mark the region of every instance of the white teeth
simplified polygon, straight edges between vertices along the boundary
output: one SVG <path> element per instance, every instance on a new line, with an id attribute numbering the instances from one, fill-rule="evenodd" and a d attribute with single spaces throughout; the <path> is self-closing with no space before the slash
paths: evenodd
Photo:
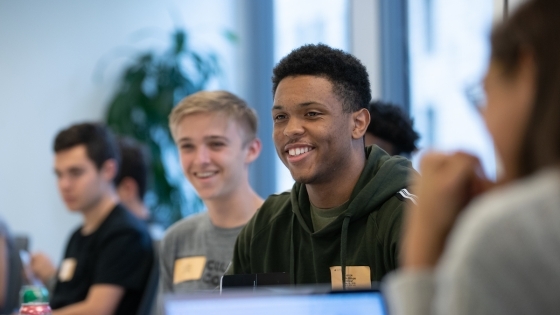
<path id="1" fill-rule="evenodd" d="M 198 176 L 196 177 L 202 178 L 206 178 L 211 176 L 215 173 L 213 172 L 201 172 L 203 173 L 199 173 L 195 174 Z"/>
<path id="2" fill-rule="evenodd" d="M 308 147 L 303 147 L 301 148 L 289 149 L 289 151 L 288 152 L 290 156 L 297 156 L 310 151 L 311 149 Z"/>

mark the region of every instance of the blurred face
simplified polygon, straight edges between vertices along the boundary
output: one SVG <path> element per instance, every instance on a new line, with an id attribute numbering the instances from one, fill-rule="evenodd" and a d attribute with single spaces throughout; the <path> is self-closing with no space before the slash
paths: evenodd
<path id="1" fill-rule="evenodd" d="M 306 184 L 328 183 L 336 180 L 349 164 L 352 151 L 352 143 L 353 115 L 349 113 L 343 113 L 342 104 L 332 90 L 332 84 L 325 78 L 314 76 L 303 75 L 288 77 L 280 82 L 275 93 L 272 114 L 274 125 L 273 136 L 277 153 L 282 161 L 290 171 L 295 181 Z"/>
<path id="2" fill-rule="evenodd" d="M 534 95 L 534 76 L 531 64 L 525 60 L 520 62 L 519 70 L 513 74 L 506 76 L 500 64 L 495 62 L 491 63 L 484 82 L 487 98 L 487 105 L 484 111 L 484 118 L 488 129 L 493 138 L 495 146 L 503 162 L 506 176 L 510 177 L 515 176 L 522 138 L 527 127 L 528 118 L 531 112 Z"/>
<path id="3" fill-rule="evenodd" d="M 196 113 L 185 117 L 180 121 L 175 130 L 176 141 L 184 174 L 196 190 L 200 197 L 204 200 L 213 200 L 226 198 L 242 185 L 248 181 L 248 165 L 257 158 L 260 151 L 260 143 L 257 138 L 246 144 L 244 132 L 236 122 L 219 113 Z"/>
<path id="4" fill-rule="evenodd" d="M 67 207 L 73 211 L 86 211 L 96 206 L 100 201 L 112 178 L 108 176 L 103 168 L 99 171 L 95 164 L 88 158 L 85 145 L 79 145 L 69 149 L 61 151 L 55 154 L 55 171 L 59 191 Z"/>

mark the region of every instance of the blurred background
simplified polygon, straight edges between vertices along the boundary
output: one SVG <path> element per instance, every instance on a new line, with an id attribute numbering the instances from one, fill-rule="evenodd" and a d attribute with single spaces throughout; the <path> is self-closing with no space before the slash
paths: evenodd
<path id="1" fill-rule="evenodd" d="M 52 142 L 57 132 L 71 124 L 87 120 L 108 121 L 121 133 L 142 137 L 138 130 L 146 130 L 141 141 L 154 141 L 151 158 L 162 161 L 163 169 L 159 179 L 178 190 L 178 195 L 166 201 L 173 206 L 161 210 L 157 217 L 165 226 L 182 217 L 204 209 L 191 188 L 183 178 L 174 149 L 158 121 L 133 108 L 139 102 L 125 102 L 117 97 L 126 93 L 131 71 L 152 61 L 155 65 L 170 64 L 180 69 L 179 86 L 170 85 L 166 95 L 156 88 L 161 72 L 147 71 L 152 77 L 138 84 L 139 94 L 153 101 L 150 106 L 171 106 L 178 99 L 199 89 L 225 89 L 239 95 L 258 111 L 263 152 L 250 171 L 252 184 L 261 196 L 288 189 L 294 182 L 277 157 L 272 140 L 271 102 L 271 70 L 275 63 L 292 50 L 304 44 L 321 42 L 355 54 L 366 66 L 370 76 L 373 98 L 398 104 L 411 115 L 420 134 L 419 151 L 413 158 L 414 164 L 427 149 L 465 150 L 480 156 L 488 175 L 494 177 L 499 167 L 480 116 L 470 103 L 468 92 L 479 84 L 487 64 L 489 33 L 493 22 L 502 18 L 505 4 L 511 9 L 523 0 L 176 0 L 20 1 L 0 0 L 0 212 L 15 233 L 29 236 L 32 250 L 43 250 L 58 263 L 70 232 L 79 225 L 81 217 L 67 210 L 58 194 L 53 168 Z M 154 178 L 146 200 L 154 210 L 164 201 Z M 127 114 L 119 116 L 109 109 L 115 106 L 127 109 Z"/>

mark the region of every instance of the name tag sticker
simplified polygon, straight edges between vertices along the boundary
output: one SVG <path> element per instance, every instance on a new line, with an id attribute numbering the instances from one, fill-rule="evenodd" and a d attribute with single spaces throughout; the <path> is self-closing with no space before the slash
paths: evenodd
<path id="1" fill-rule="evenodd" d="M 370 266 L 346 266 L 346 289 L 371 289 L 371 283 Z M 342 270 L 341 266 L 334 266 L 330 267 L 331 275 L 331 282 L 333 290 L 343 290 L 342 281 Z"/>
<path id="2" fill-rule="evenodd" d="M 64 259 L 61 265 L 59 272 L 58 277 L 61 282 L 66 282 L 72 280 L 75 270 L 77 264 L 77 260 L 74 258 L 68 258 Z"/>
<path id="3" fill-rule="evenodd" d="M 174 264 L 173 281 L 174 284 L 180 283 L 186 281 L 194 280 L 198 280 L 202 277 L 204 269 L 206 262 L 206 256 L 195 256 L 193 257 L 189 257 L 176 259 Z"/>

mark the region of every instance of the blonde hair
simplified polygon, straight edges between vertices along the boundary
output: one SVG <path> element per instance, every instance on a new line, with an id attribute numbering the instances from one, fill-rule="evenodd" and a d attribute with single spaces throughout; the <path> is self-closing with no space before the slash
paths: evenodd
<path id="1" fill-rule="evenodd" d="M 198 113 L 223 113 L 229 119 L 234 119 L 245 132 L 245 139 L 244 144 L 256 138 L 258 123 L 258 119 L 255 111 L 247 105 L 245 101 L 230 92 L 224 91 L 201 91 L 183 98 L 172 111 L 169 117 L 169 127 L 174 138 L 176 139 L 175 130 L 182 119 L 187 116 Z"/>

